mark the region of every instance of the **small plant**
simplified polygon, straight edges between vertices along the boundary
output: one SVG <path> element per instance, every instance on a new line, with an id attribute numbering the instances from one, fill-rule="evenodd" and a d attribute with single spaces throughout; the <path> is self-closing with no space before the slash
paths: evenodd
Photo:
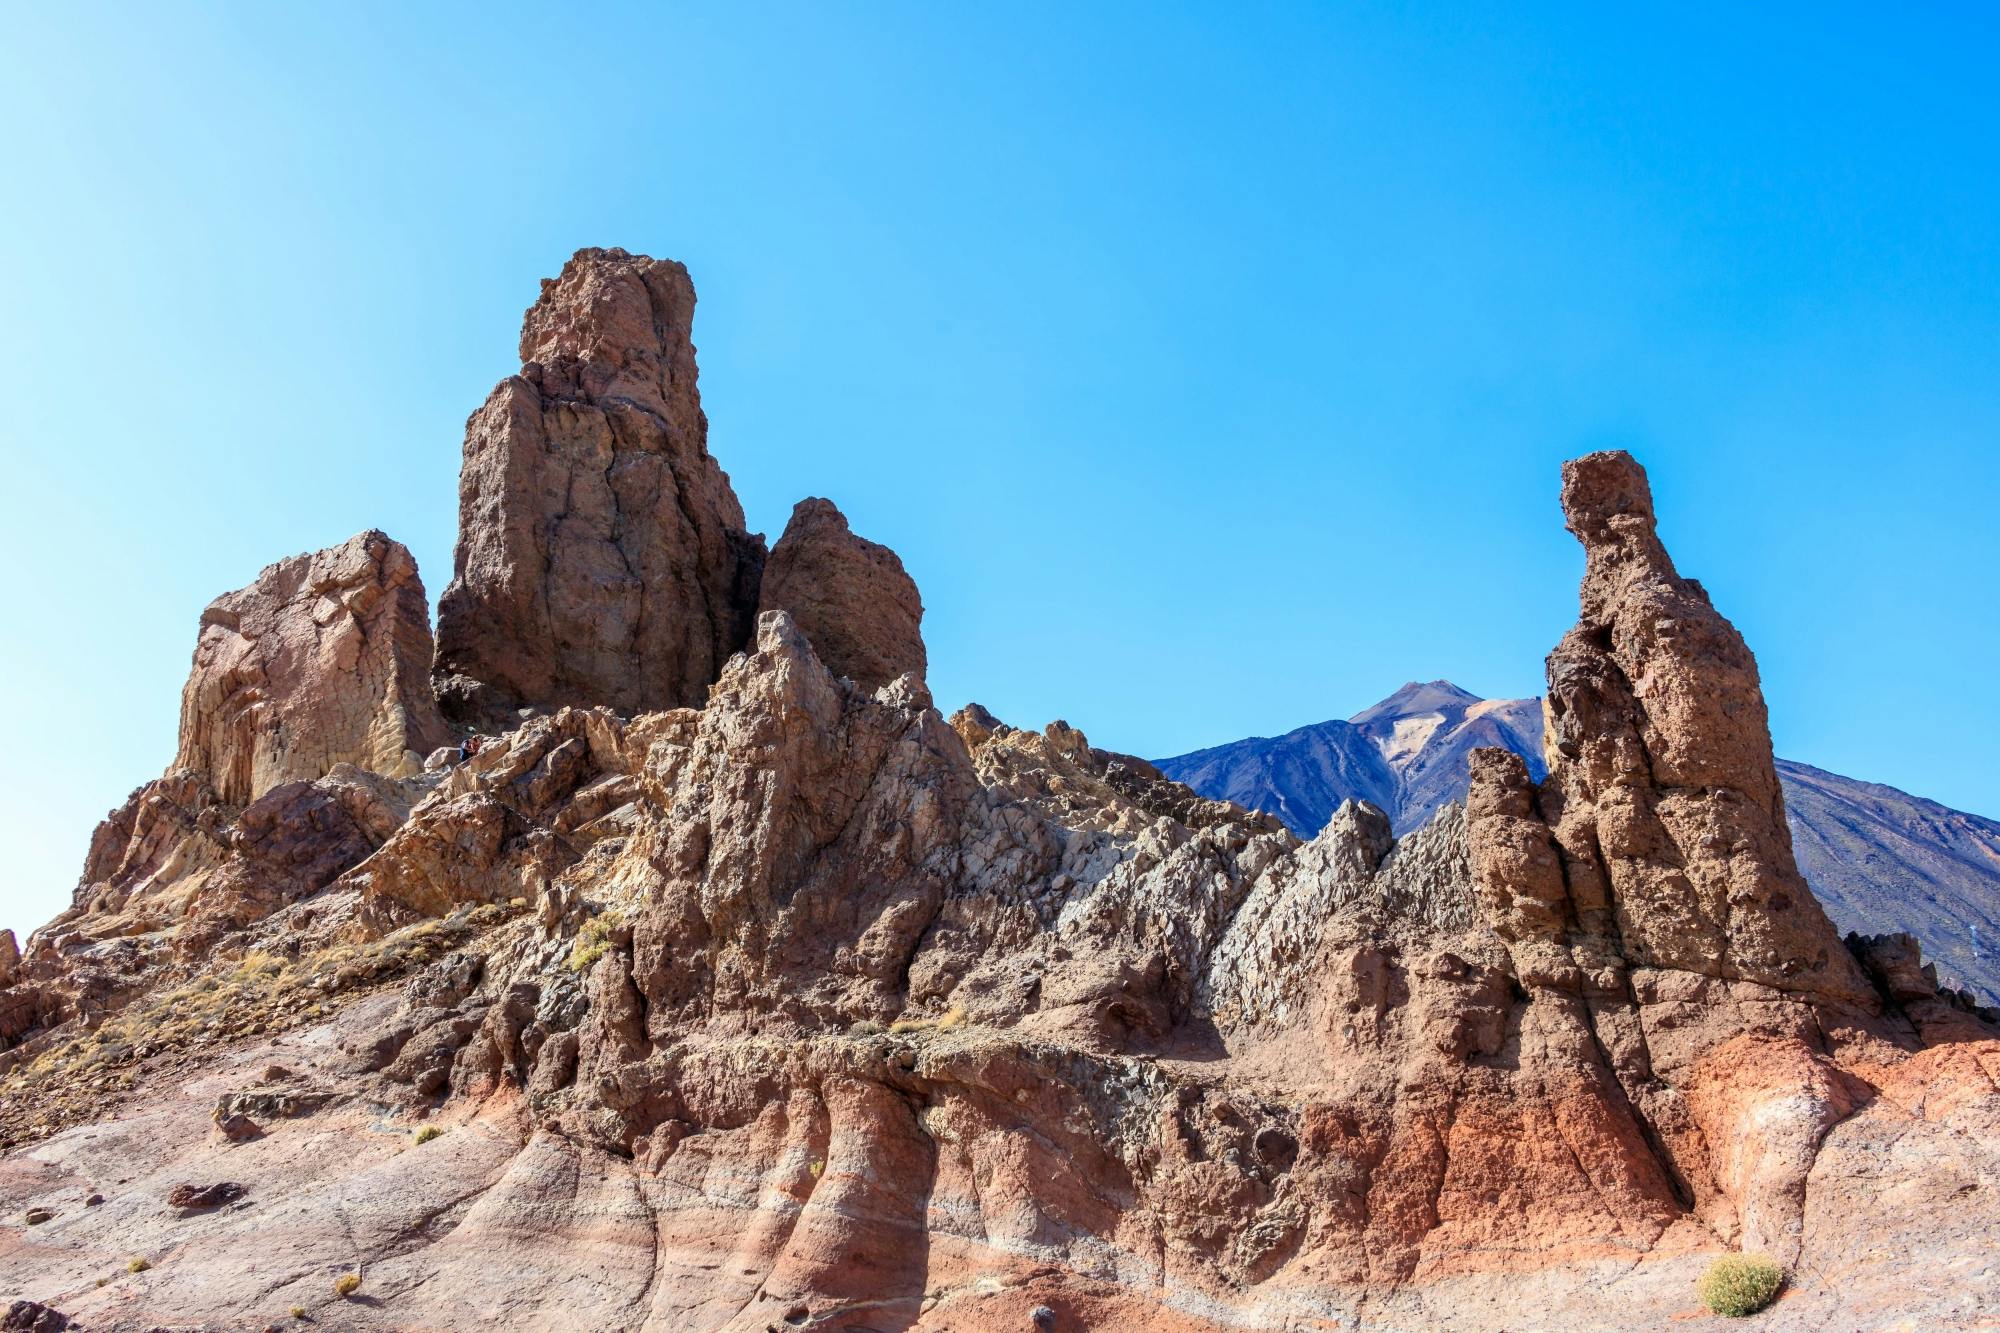
<path id="1" fill-rule="evenodd" d="M 357 1272 L 350 1272 L 339 1275 L 335 1280 L 333 1286 L 336 1295 L 345 1298 L 350 1296 L 360 1288 L 362 1281 L 361 1275 Z"/>
<path id="2" fill-rule="evenodd" d="M 899 1019 L 891 1023 L 888 1030 L 892 1034 L 900 1035 L 916 1031 L 931 1030 L 945 1031 L 964 1026 L 969 1016 L 962 1005 L 954 1004 L 942 1015 L 936 1018 L 909 1018 Z"/>
<path id="3" fill-rule="evenodd" d="M 1771 1258 L 1758 1254 L 1725 1255 L 1712 1263 L 1697 1281 L 1698 1292 L 1703 1303 L 1712 1313 L 1730 1317 L 1747 1316 L 1765 1308 L 1776 1296 L 1784 1280 L 1784 1272 Z"/>
<path id="4" fill-rule="evenodd" d="M 607 953 L 611 947 L 611 936 L 623 923 L 623 914 L 616 909 L 608 909 L 586 922 L 578 932 L 568 962 L 569 969 L 578 972 L 585 971 Z"/>
<path id="5" fill-rule="evenodd" d="M 135 1256 L 128 1261 L 127 1268 L 128 1273 L 137 1274 L 148 1270 L 153 1267 L 151 1261 L 143 1256 Z"/>
<path id="6" fill-rule="evenodd" d="M 307 1312 L 304 1306 L 298 1305 L 290 1307 L 289 1314 L 290 1318 L 297 1320 L 301 1320 L 305 1319 Z"/>
<path id="7" fill-rule="evenodd" d="M 417 1131 L 414 1141 L 417 1145 L 422 1145 L 441 1137 L 445 1132 L 441 1127 L 434 1125 L 426 1125 Z"/>

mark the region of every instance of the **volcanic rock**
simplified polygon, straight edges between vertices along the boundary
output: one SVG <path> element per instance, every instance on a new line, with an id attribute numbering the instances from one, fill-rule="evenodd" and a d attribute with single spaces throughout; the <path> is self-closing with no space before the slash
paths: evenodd
<path id="1" fill-rule="evenodd" d="M 1766 1248 L 1793 1268 L 1791 1294 L 1764 1322 L 1783 1329 L 1968 1323 L 1995 1226 L 2000 1044 L 1981 1016 L 1933 993 L 1919 957 L 1899 941 L 1834 941 L 1787 858 L 1754 668 L 1741 642 L 1659 550 L 1636 465 L 1598 457 L 1571 470 L 1565 497 L 1590 559 L 1583 624 L 1551 661 L 1555 751 L 1544 783 L 1511 755 L 1478 755 L 1469 801 L 1399 839 L 1382 807 L 1343 805 L 1308 844 L 1270 817 L 1198 795 L 1063 722 L 1017 729 L 975 705 L 944 721 L 904 659 L 829 665 L 852 647 L 882 648 L 873 593 L 798 527 L 812 610 L 767 609 L 731 656 L 711 610 L 756 605 L 694 575 L 722 489 L 675 490 L 676 533 L 620 546 L 642 523 L 567 549 L 568 495 L 650 466 L 661 485 L 704 467 L 679 268 L 586 251 L 530 315 L 530 371 L 501 389 L 469 447 L 459 611 L 490 595 L 500 620 L 445 645 L 441 680 L 490 730 L 469 762 L 368 788 L 340 768 L 251 810 L 206 799 L 202 772 L 148 794 L 93 849 L 90 900 L 32 938 L 0 1011 L 34 1014 L 0 1086 L 1 1131 L 0 1209 L 83 1195 L 91 1180 L 211 1180 L 228 1150 L 285 1197 L 281 1236 L 230 1208 L 179 1217 L 165 1278 L 94 1286 L 133 1220 L 119 1205 L 69 1218 L 0 1254 L 0 1281 L 94 1320 L 249 1326 L 291 1301 L 331 1311 L 327 1274 L 367 1269 L 371 1301 L 338 1305 L 342 1327 L 1021 1330 L 1037 1321 L 1092 1328 L 1676 1326 L 1699 1268 L 1723 1249 Z M 286 1089 L 339 1091 L 301 1124 L 245 1150 L 214 1143 L 211 1114 L 277 1114 Z M 603 616 L 622 577 L 663 610 L 594 639 L 548 615 Z M 441 1148 L 405 1154 L 384 1113 L 451 1127 Z M 267 911 L 202 945 L 208 894 Z M 574 510 L 633 519 L 655 511 L 620 501 Z M 243 1073 L 283 1062 L 278 1083 L 241 1090 Z"/>
<path id="2" fill-rule="evenodd" d="M 0 1317 L 0 1329 L 10 1333 L 61 1333 L 73 1327 L 71 1321 L 58 1310 L 39 1302 L 24 1299 L 12 1301 L 4 1317 Z"/>
<path id="3" fill-rule="evenodd" d="M 1873 992 L 1796 869 L 1755 660 L 1732 625 L 1714 610 L 1699 583 L 1679 577 L 1658 536 L 1646 474 L 1627 454 L 1591 454 L 1564 465 L 1562 503 L 1569 527 L 1586 549 L 1580 620 L 1549 658 L 1547 813 L 1579 925 L 1596 934 L 1614 929 L 1634 965 L 1668 966 L 1856 1003 L 1872 1003 Z"/>
<path id="4" fill-rule="evenodd" d="M 216 599 L 203 614 L 193 667 L 183 694 L 180 741 L 174 769 L 198 775 L 226 805 L 246 805 L 280 783 L 318 779 L 342 762 L 384 774 L 402 770 L 407 752 L 424 753 L 444 741 L 445 731 L 425 676 L 432 651 L 427 602 L 414 560 L 404 546 L 373 530 L 315 554 L 295 557 L 267 567 L 250 586 Z"/>
<path id="5" fill-rule="evenodd" d="M 758 611 L 785 610 L 811 642 L 818 657 L 832 671 L 871 692 L 907 673 L 922 681 L 928 661 L 920 630 L 923 609 L 917 588 L 892 550 L 853 534 L 841 512 L 828 499 L 810 498 L 799 502 L 765 566 Z"/>
<path id="6" fill-rule="evenodd" d="M 216 1113 L 215 1120 L 216 1128 L 221 1137 L 232 1143 L 248 1142 L 262 1136 L 263 1129 L 248 1115 L 232 1111 Z"/>
<path id="7" fill-rule="evenodd" d="M 754 618 L 764 541 L 745 532 L 742 508 L 708 448 L 690 332 L 696 294 L 684 266 L 611 249 L 579 250 L 526 314 L 520 342 L 522 373 L 503 381 L 468 423 L 460 485 L 460 527 L 452 581 L 440 602 L 435 683 L 448 714 L 503 727 L 522 706 L 606 704 L 622 714 L 700 704 L 726 658 L 747 643 Z"/>
<path id="8" fill-rule="evenodd" d="M 192 1211 L 217 1208 L 241 1198 L 247 1193 L 247 1188 L 238 1182 L 224 1181 L 206 1185 L 183 1183 L 175 1185 L 166 1197 L 168 1206 L 179 1210 Z"/>

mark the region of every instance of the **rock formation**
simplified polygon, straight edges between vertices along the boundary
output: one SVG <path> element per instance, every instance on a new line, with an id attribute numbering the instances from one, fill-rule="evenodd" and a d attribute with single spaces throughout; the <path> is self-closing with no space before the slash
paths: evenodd
<path id="1" fill-rule="evenodd" d="M 1586 552 L 1581 618 L 1550 656 L 1547 704 L 1550 819 L 1573 905 L 1586 930 L 1614 929 L 1633 964 L 1675 967 L 1858 1003 L 1873 994 L 1796 869 L 1756 665 L 1740 635 L 1711 605 L 1699 583 L 1680 578 L 1659 539 L 1645 472 L 1625 453 L 1597 453 L 1564 465 L 1562 499 L 1567 522 Z"/>
<path id="2" fill-rule="evenodd" d="M 1792 1295 L 1764 1321 L 1777 1328 L 1967 1323 L 2000 1214 L 2000 1039 L 1983 1017 L 1939 994 L 1907 939 L 1836 940 L 1789 862 L 1753 664 L 1732 631 L 1664 559 L 1635 464 L 1599 455 L 1570 469 L 1564 501 L 1590 558 L 1583 623 L 1551 660 L 1551 772 L 1539 785 L 1512 754 L 1478 751 L 1469 802 L 1398 841 L 1381 809 L 1347 804 L 1309 844 L 1269 817 L 1198 795 L 1064 723 L 1016 729 L 974 704 L 945 720 L 895 649 L 916 643 L 846 564 L 872 555 L 838 531 L 799 541 L 804 612 L 768 608 L 692 705 L 629 710 L 538 695 L 469 762 L 389 779 L 345 766 L 237 809 L 205 800 L 199 774 L 162 782 L 92 849 L 93 896 L 31 938 L 0 1001 L 0 1144 L 1 1215 L 42 1218 L 0 1244 L 0 1283 L 89 1327 L 261 1326 L 296 1304 L 321 1323 L 357 1328 L 946 1329 L 1677 1326 L 1703 1263 L 1726 1249 L 1764 1247 L 1793 1268 Z M 680 272 L 613 253 L 580 258 L 529 323 L 586 350 L 594 412 L 658 383 L 653 287 Z M 242 1188 L 226 1206 L 169 1213 L 178 1187 L 206 1180 Z M 602 343 L 613 335 L 656 349 L 648 367 Z M 483 676 L 461 702 L 500 699 Z"/>
<path id="3" fill-rule="evenodd" d="M 829 500 L 810 498 L 798 503 L 763 572 L 759 611 L 785 610 L 808 638 L 820 660 L 837 675 L 847 676 L 871 692 L 907 673 L 923 680 L 928 661 L 920 630 L 923 609 L 918 590 L 893 550 L 853 535 L 844 516 Z"/>
<path id="4" fill-rule="evenodd" d="M 1840 930 L 1865 935 L 1911 932 L 1948 985 L 1989 1006 L 2000 1005 L 2000 956 L 1984 943 L 2000 938 L 2000 823 L 1878 784 L 1864 782 L 1780 758 L 1776 766 L 1798 865 L 1815 897 Z M 1542 698 L 1484 700 L 1445 681 L 1410 684 L 1349 720 L 1316 723 L 1275 737 L 1253 737 L 1156 762 L 1163 773 L 1207 796 L 1278 814 L 1302 839 L 1316 836 L 1344 801 L 1377 803 L 1400 834 L 1420 828 L 1444 805 L 1466 799 L 1472 748 L 1503 747 L 1521 755 L 1534 779 L 1544 776 Z"/>
<path id="5" fill-rule="evenodd" d="M 183 693 L 179 749 L 173 768 L 198 775 L 223 804 L 245 806 L 282 782 L 315 780 L 343 762 L 386 774 L 402 767 L 406 753 L 425 754 L 444 740 L 444 727 L 426 680 L 432 645 L 427 602 L 414 560 L 406 548 L 376 530 L 314 554 L 294 557 L 266 568 L 250 586 L 218 598 L 204 611 L 191 673 Z"/>
<path id="6" fill-rule="evenodd" d="M 436 684 L 447 712 L 461 720 L 508 724 L 521 706 L 605 704 L 623 713 L 700 704 L 728 656 L 746 645 L 754 616 L 764 543 L 746 532 L 741 506 L 708 448 L 691 335 L 695 293 L 685 267 L 612 249 L 578 251 L 526 314 L 520 341 L 521 373 L 503 381 L 468 422 L 459 497 L 460 529 L 452 580 L 439 605 Z"/>

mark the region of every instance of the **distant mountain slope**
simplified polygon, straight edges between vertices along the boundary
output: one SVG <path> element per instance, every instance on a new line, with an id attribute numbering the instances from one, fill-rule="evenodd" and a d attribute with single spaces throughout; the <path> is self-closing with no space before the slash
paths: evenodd
<path id="1" fill-rule="evenodd" d="M 1863 782 L 1790 761 L 1778 760 L 1800 866 L 1840 929 L 1873 934 L 1902 930 L 1916 936 L 1946 982 L 1979 991 L 1985 1003 L 2000 1003 L 2000 822 L 1967 814 L 1886 786 Z M 1388 812 L 1398 835 L 1424 825 L 1440 807 L 1465 795 L 1468 752 L 1489 745 L 1521 753 L 1539 780 L 1542 771 L 1540 699 L 1486 700 L 1443 680 L 1409 684 L 1348 720 L 1320 722 L 1273 738 L 1257 737 L 1158 761 L 1158 768 L 1200 793 L 1276 814 L 1301 837 L 1315 834 L 1345 799 L 1363 799 Z"/>
<path id="2" fill-rule="evenodd" d="M 1938 963 L 1940 976 L 1981 992 L 1985 1003 L 2000 1001 L 2000 822 L 1959 811 L 1887 786 L 1841 776 L 1782 759 L 1778 763 L 1800 865 L 1824 906 L 1842 929 L 1876 933 L 1903 929 L 1919 937 L 1926 958 Z"/>

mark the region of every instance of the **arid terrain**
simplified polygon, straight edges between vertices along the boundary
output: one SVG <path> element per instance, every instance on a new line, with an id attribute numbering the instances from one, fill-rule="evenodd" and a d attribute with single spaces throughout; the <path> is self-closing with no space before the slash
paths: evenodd
<path id="1" fill-rule="evenodd" d="M 1756 1328 L 1945 1330 L 2000 1326 L 2000 1032 L 1994 1012 L 1938 980 L 1907 933 L 1841 936 L 1800 873 L 1752 652 L 1662 545 L 1644 469 L 1622 452 L 1576 458 L 1549 486 L 1586 559 L 1576 623 L 1549 655 L 1537 779 L 1513 747 L 1468 749 L 1465 794 L 1399 840 L 1382 808 L 1348 801 L 1307 841 L 1274 816 L 1203 796 L 1058 720 L 1036 731 L 930 698 L 919 591 L 894 552 L 854 534 L 832 501 L 808 497 L 767 548 L 707 448 L 686 269 L 616 250 L 582 250 L 543 286 L 522 327 L 520 364 L 468 421 L 455 564 L 435 618 L 410 552 L 380 531 L 277 563 L 202 614 L 172 767 L 105 819 L 86 852 L 73 906 L 0 957 L 0 1303 L 10 1329 L 838 1330 L 1675 1329 L 1708 1325 L 1693 1282 L 1718 1254 L 1768 1253 L 1790 1278 Z"/>

